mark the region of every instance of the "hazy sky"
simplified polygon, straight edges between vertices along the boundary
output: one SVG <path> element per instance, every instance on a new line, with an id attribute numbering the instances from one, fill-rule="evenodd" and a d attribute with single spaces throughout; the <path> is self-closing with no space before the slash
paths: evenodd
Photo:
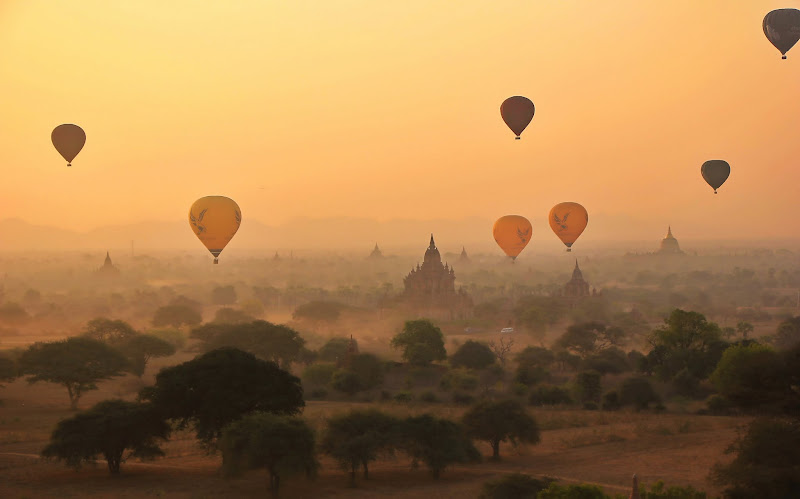
<path id="1" fill-rule="evenodd" d="M 551 206 L 562 201 L 580 201 L 592 216 L 627 217 L 650 222 L 660 235 L 668 222 L 688 235 L 713 238 L 798 236 L 800 46 L 784 61 L 763 35 L 761 21 L 769 9 L 800 6 L 795 0 L 538 0 L 534 1 L 370 0 L 215 1 L 179 0 L 0 0 L 0 141 L 3 150 L 0 217 L 81 230 L 107 224 L 183 219 L 195 198 L 212 194 L 228 195 L 240 204 L 244 217 L 274 225 L 298 217 L 357 216 L 387 220 L 397 218 L 493 218 L 512 213 L 524 215 L 541 228 Z M 499 117 L 500 102 L 512 95 L 526 95 L 536 104 L 536 117 L 518 142 Z M 78 123 L 87 132 L 87 144 L 69 169 L 50 143 L 50 131 L 60 123 Z M 716 196 L 699 175 L 700 164 L 716 157 L 732 164 L 732 176 Z"/>

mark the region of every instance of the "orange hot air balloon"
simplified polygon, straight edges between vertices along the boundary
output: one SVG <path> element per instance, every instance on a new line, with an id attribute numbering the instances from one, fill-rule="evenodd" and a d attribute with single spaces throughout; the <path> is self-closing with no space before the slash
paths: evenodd
<path id="1" fill-rule="evenodd" d="M 552 230 L 567 247 L 567 252 L 571 251 L 572 245 L 585 229 L 588 223 L 588 214 L 585 208 L 581 205 L 574 202 L 562 202 L 553 207 L 550 211 L 549 216 L 549 223 Z"/>
<path id="2" fill-rule="evenodd" d="M 241 211 L 237 203 L 228 197 L 220 196 L 206 196 L 195 201 L 190 208 L 189 217 L 190 226 L 198 238 L 214 256 L 214 264 L 218 264 L 218 256 L 237 232 L 241 223 Z"/>
<path id="3" fill-rule="evenodd" d="M 524 217 L 517 215 L 507 215 L 500 218 L 494 223 L 493 230 L 493 235 L 496 242 L 505 253 L 514 260 L 527 245 L 531 239 L 532 233 L 532 227 L 530 222 Z"/>
<path id="4" fill-rule="evenodd" d="M 514 96 L 505 100 L 501 105 L 500 109 L 502 118 L 506 124 L 515 134 L 518 141 L 521 134 L 531 121 L 534 116 L 535 110 L 535 106 L 531 100 L 522 96 Z"/>
<path id="5" fill-rule="evenodd" d="M 71 166 L 71 162 L 83 148 L 86 140 L 85 132 L 79 126 L 72 124 L 63 124 L 56 127 L 51 134 L 51 141 L 56 149 L 68 163 L 67 166 Z"/>

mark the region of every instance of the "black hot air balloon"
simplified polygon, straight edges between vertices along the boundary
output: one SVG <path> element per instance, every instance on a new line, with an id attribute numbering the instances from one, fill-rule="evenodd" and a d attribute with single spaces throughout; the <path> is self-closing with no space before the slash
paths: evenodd
<path id="1" fill-rule="evenodd" d="M 521 134 L 531 121 L 535 112 L 535 106 L 531 100 L 522 96 L 514 96 L 505 100 L 501 105 L 500 109 L 502 118 L 507 125 L 515 134 L 518 141 Z"/>
<path id="2" fill-rule="evenodd" d="M 716 194 L 719 187 L 726 181 L 730 174 L 730 166 L 725 160 L 711 160 L 704 162 L 701 168 L 701 173 L 705 181 L 714 189 L 714 193 Z"/>
<path id="3" fill-rule="evenodd" d="M 86 140 L 86 135 L 82 128 L 73 124 L 63 124 L 56 127 L 51 134 L 51 141 L 56 149 L 68 163 L 67 166 L 71 166 L 71 162 L 83 148 Z"/>
<path id="4" fill-rule="evenodd" d="M 796 9 L 787 8 L 770 11 L 765 17 L 762 24 L 763 30 L 768 40 L 782 53 L 782 59 L 787 59 L 786 54 L 800 39 L 800 10 Z"/>

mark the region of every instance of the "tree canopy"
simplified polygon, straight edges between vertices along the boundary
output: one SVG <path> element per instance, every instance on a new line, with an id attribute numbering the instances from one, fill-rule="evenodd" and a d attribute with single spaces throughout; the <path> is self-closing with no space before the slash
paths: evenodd
<path id="1" fill-rule="evenodd" d="M 120 464 L 127 458 L 123 456 L 126 450 L 131 451 L 128 457 L 147 459 L 163 455 L 157 440 L 166 440 L 170 433 L 170 427 L 166 421 L 160 417 L 151 405 L 119 400 L 104 400 L 86 411 L 77 414 L 71 418 L 60 421 L 51 435 L 50 442 L 41 452 L 43 457 L 66 461 L 66 465 L 78 468 L 85 462 L 92 462 L 100 455 L 107 461 L 109 472 L 114 475 L 120 473 Z"/>
<path id="2" fill-rule="evenodd" d="M 119 320 L 113 320 L 101 317 L 90 320 L 87 325 L 83 336 L 111 344 L 118 344 L 127 340 L 137 335 L 137 331 L 125 321 Z"/>
<path id="3" fill-rule="evenodd" d="M 364 478 L 368 479 L 368 464 L 382 455 L 392 453 L 397 444 L 400 421 L 393 416 L 381 412 L 375 409 L 355 410 L 348 413 L 332 417 L 327 420 L 327 427 L 323 435 L 321 443 L 321 450 L 335 459 L 343 469 L 350 469 L 351 483 L 355 483 L 356 471 L 361 466 L 363 470 Z"/>
<path id="4" fill-rule="evenodd" d="M 157 327 L 172 326 L 170 327 L 193 326 L 202 323 L 202 317 L 200 313 L 192 307 L 188 305 L 179 304 L 162 306 L 156 310 L 152 322 L 153 326 Z"/>
<path id="5" fill-rule="evenodd" d="M 258 359 L 253 354 L 234 348 L 221 348 L 204 354 L 190 361 L 163 369 L 157 374 L 155 386 L 143 388 L 140 397 L 151 402 L 167 418 L 177 420 L 181 428 L 192 425 L 200 441 L 209 446 L 217 439 L 226 425 L 246 414 L 259 411 L 278 414 L 293 415 L 299 413 L 304 404 L 302 387 L 298 378 L 279 368 L 275 363 Z"/>
<path id="6" fill-rule="evenodd" d="M 475 439 L 488 441 L 492 448 L 493 453 L 492 458 L 496 460 L 500 459 L 499 448 L 501 442 L 508 441 L 515 445 L 519 442 L 537 444 L 540 439 L 539 428 L 534 418 L 530 416 L 522 405 L 514 399 L 496 402 L 490 401 L 481 402 L 469 409 L 464 415 L 462 421 L 468 435 Z"/>
<path id="7" fill-rule="evenodd" d="M 203 341 L 203 349 L 208 351 L 224 347 L 233 347 L 249 352 L 260 358 L 273 361 L 281 367 L 288 368 L 290 364 L 297 359 L 306 341 L 297 332 L 285 325 L 276 325 L 260 319 L 249 323 L 239 324 L 208 324 L 192 330 L 191 336 Z"/>
<path id="8" fill-rule="evenodd" d="M 296 473 L 303 472 L 310 476 L 314 476 L 319 466 L 315 456 L 315 438 L 313 430 L 300 418 L 261 412 L 256 412 L 247 415 L 225 427 L 220 438 L 220 446 L 223 456 L 223 470 L 230 475 L 234 475 L 245 469 L 266 469 L 269 475 L 269 491 L 274 496 L 278 496 L 281 478 Z"/>
<path id="9" fill-rule="evenodd" d="M 155 336 L 147 334 L 138 334 L 124 342 L 122 349 L 129 361 L 131 372 L 141 378 L 151 358 L 167 357 L 175 354 L 176 350 L 174 345 L 165 340 Z"/>
<path id="10" fill-rule="evenodd" d="M 129 366 L 127 359 L 115 349 L 100 341 L 84 337 L 73 337 L 62 341 L 32 344 L 19 358 L 20 373 L 27 376 L 28 383 L 42 381 L 60 384 L 67 388 L 71 408 L 75 409 L 81 396 L 87 391 L 97 389 L 96 382 L 122 375 Z"/>
<path id="11" fill-rule="evenodd" d="M 434 479 L 438 479 L 445 468 L 456 463 L 476 462 L 480 461 L 480 454 L 466 435 L 462 426 L 455 422 L 445 419 L 440 419 L 428 414 L 407 418 L 402 424 L 400 445 L 415 462 L 422 462 L 429 468 Z"/>
<path id="12" fill-rule="evenodd" d="M 436 360 L 445 360 L 447 355 L 444 344 L 444 337 L 440 329 L 427 319 L 405 321 L 404 330 L 391 339 L 391 347 L 403 350 L 403 358 L 408 362 L 415 365 L 427 365 Z"/>
<path id="13" fill-rule="evenodd" d="M 450 358 L 450 364 L 454 367 L 465 367 L 471 369 L 482 369 L 495 363 L 496 359 L 496 355 L 488 345 L 472 340 L 468 340 L 458 348 L 458 349 Z"/>
<path id="14" fill-rule="evenodd" d="M 665 325 L 654 331 L 649 339 L 654 348 L 647 356 L 649 368 L 665 380 L 669 380 L 682 370 L 687 369 L 694 376 L 699 379 L 706 379 L 714 369 L 722 354 L 729 344 L 721 340 L 721 330 L 717 324 L 710 322 L 700 313 L 675 309 L 665 321 Z"/>

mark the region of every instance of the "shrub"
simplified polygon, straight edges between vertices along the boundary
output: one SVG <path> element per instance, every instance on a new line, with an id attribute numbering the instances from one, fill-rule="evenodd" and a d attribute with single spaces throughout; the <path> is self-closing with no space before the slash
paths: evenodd
<path id="1" fill-rule="evenodd" d="M 624 380 L 620 389 L 620 400 L 623 405 L 634 405 L 637 410 L 646 409 L 651 402 L 659 402 L 660 400 L 658 396 L 655 392 L 649 380 L 639 377 L 632 377 Z"/>
<path id="2" fill-rule="evenodd" d="M 439 398 L 437 396 L 434 392 L 430 391 L 426 391 L 422 393 L 421 393 L 419 397 L 420 401 L 428 403 L 436 403 L 440 402 Z"/>
<path id="3" fill-rule="evenodd" d="M 310 385 L 323 386 L 327 386 L 331 381 L 336 370 L 335 364 L 323 363 L 312 364 L 303 371 L 301 378 Z"/>
<path id="4" fill-rule="evenodd" d="M 549 385 L 541 385 L 533 389 L 529 396 L 529 404 L 536 406 L 549 405 L 570 404 L 572 401 L 568 390 L 557 386 Z"/>
<path id="5" fill-rule="evenodd" d="M 539 492 L 545 490 L 554 480 L 546 477 L 539 479 L 526 474 L 518 473 L 514 473 L 486 482 L 479 497 L 481 499 L 536 499 Z"/>
<path id="6" fill-rule="evenodd" d="M 394 396 L 394 401 L 401 403 L 408 403 L 412 401 L 414 397 L 412 393 L 407 391 L 399 391 L 401 392 L 397 392 Z"/>
<path id="7" fill-rule="evenodd" d="M 474 391 L 478 386 L 479 382 L 478 377 L 463 369 L 452 369 L 444 375 L 440 383 L 441 388 L 448 391 L 451 390 Z"/>
<path id="8" fill-rule="evenodd" d="M 595 371 L 585 371 L 577 374 L 575 381 L 575 385 L 579 401 L 586 403 L 587 402 L 599 402 L 602 388 L 601 383 L 601 374 Z"/>
<path id="9" fill-rule="evenodd" d="M 469 394 L 464 393 L 460 392 L 453 392 L 452 397 L 453 403 L 460 405 L 470 405 L 474 403 L 475 397 Z"/>
<path id="10" fill-rule="evenodd" d="M 689 397 L 695 396 L 697 393 L 700 381 L 697 377 L 692 374 L 688 369 L 684 368 L 676 374 L 672 380 L 672 384 L 678 394 Z"/>
<path id="11" fill-rule="evenodd" d="M 318 388 L 316 389 L 315 389 L 310 392 L 309 399 L 324 399 L 327 397 L 328 393 L 326 389 L 324 388 Z"/>
<path id="12" fill-rule="evenodd" d="M 616 410 L 620 409 L 621 405 L 619 393 L 616 391 L 610 391 L 605 394 L 603 398 L 603 402 L 602 406 L 603 410 Z"/>
<path id="13" fill-rule="evenodd" d="M 451 365 L 455 367 L 463 367 L 471 369 L 482 369 L 491 365 L 495 362 L 496 356 L 489 346 L 473 340 L 469 340 L 462 344 L 458 349 L 450 358 Z"/>
<path id="14" fill-rule="evenodd" d="M 729 400 L 723 396 L 718 394 L 714 394 L 707 398 L 706 403 L 709 412 L 713 414 L 729 414 L 733 408 L 733 404 Z"/>

